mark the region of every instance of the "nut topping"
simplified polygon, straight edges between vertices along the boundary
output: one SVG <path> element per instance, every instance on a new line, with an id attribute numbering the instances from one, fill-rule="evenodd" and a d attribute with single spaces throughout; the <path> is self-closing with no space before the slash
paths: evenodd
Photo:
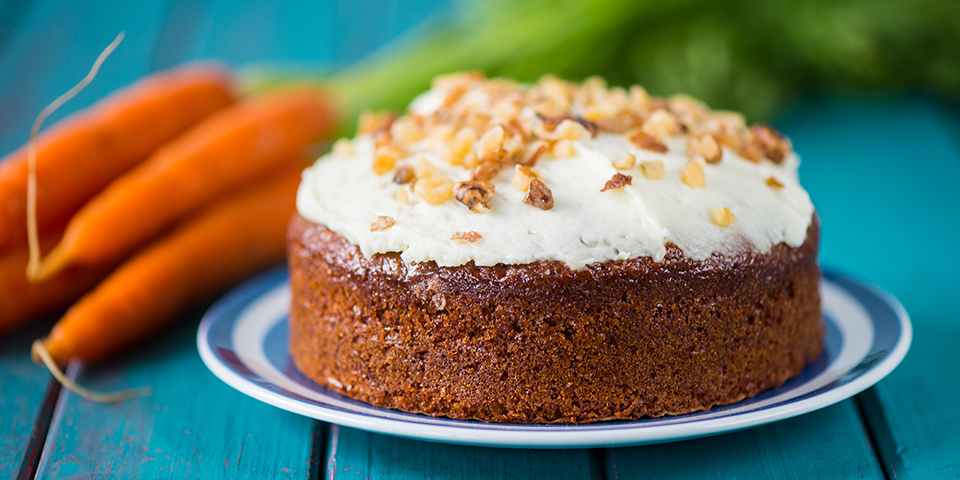
<path id="1" fill-rule="evenodd" d="M 687 152 L 691 155 L 699 155 L 708 163 L 719 163 L 722 158 L 722 150 L 714 137 L 708 134 L 703 134 L 699 135 L 690 135 L 687 145 Z"/>
<path id="2" fill-rule="evenodd" d="M 381 231 L 391 227 L 396 223 L 395 219 L 389 216 L 378 216 L 376 220 L 371 224 L 370 231 L 372 232 L 377 231 Z"/>
<path id="3" fill-rule="evenodd" d="M 525 204 L 531 205 L 542 210 L 549 210 L 553 208 L 554 204 L 553 196 L 551 191 L 539 178 L 531 178 L 528 186 L 527 194 L 523 200 Z"/>
<path id="4" fill-rule="evenodd" d="M 681 179 L 683 183 L 692 188 L 705 188 L 705 177 L 703 168 L 701 163 L 696 160 L 690 160 L 684 167 L 681 174 Z"/>
<path id="5" fill-rule="evenodd" d="M 668 150 L 667 146 L 656 137 L 642 130 L 638 130 L 629 136 L 629 141 L 640 149 L 642 149 L 659 153 L 666 153 Z"/>
<path id="6" fill-rule="evenodd" d="M 600 191 L 603 192 L 610 190 L 620 189 L 627 185 L 632 185 L 632 176 L 622 174 L 618 172 L 611 179 L 607 181 L 605 185 Z"/>
<path id="7" fill-rule="evenodd" d="M 732 225 L 737 219 L 727 207 L 714 206 L 710 211 L 711 217 L 714 223 L 722 227 Z"/>
<path id="8" fill-rule="evenodd" d="M 651 180 L 659 180 L 662 176 L 664 172 L 664 165 L 662 161 L 656 160 L 649 161 L 642 161 L 640 165 L 641 171 L 645 177 Z"/>
<path id="9" fill-rule="evenodd" d="M 494 185 L 487 181 L 469 181 L 457 183 L 453 188 L 454 196 L 458 201 L 466 206 L 474 213 L 485 213 L 490 210 L 490 202 L 495 191 Z"/>
<path id="10" fill-rule="evenodd" d="M 776 190 L 780 190 L 785 186 L 774 177 L 772 176 L 767 179 L 765 183 L 772 188 Z"/>
<path id="11" fill-rule="evenodd" d="M 473 243 L 481 239 L 482 237 L 478 232 L 474 231 L 469 231 L 467 232 L 457 232 L 452 235 L 451 240 L 465 241 L 466 242 Z"/>
<path id="12" fill-rule="evenodd" d="M 519 191 L 524 192 L 528 190 L 531 179 L 535 178 L 539 179 L 540 177 L 539 172 L 524 165 L 516 165 L 514 175 L 512 181 L 513 186 Z"/>
<path id="13" fill-rule="evenodd" d="M 408 165 L 403 165 L 398 167 L 394 174 L 393 182 L 399 184 L 404 184 L 408 183 L 414 179 L 415 175 L 414 169 Z"/>
<path id="14" fill-rule="evenodd" d="M 620 170 L 626 170 L 631 168 L 635 165 L 636 157 L 632 154 L 628 153 L 613 162 L 614 167 Z"/>
<path id="15" fill-rule="evenodd" d="M 452 191 L 453 183 L 450 179 L 440 176 L 433 176 L 419 179 L 414 186 L 414 193 L 430 205 L 439 205 L 443 203 L 453 195 Z"/>

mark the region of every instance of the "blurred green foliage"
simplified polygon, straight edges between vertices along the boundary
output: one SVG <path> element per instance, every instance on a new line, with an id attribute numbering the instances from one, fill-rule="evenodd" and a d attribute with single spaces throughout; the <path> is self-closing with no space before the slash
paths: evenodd
<path id="1" fill-rule="evenodd" d="M 716 108 L 741 110 L 754 120 L 769 118 L 790 100 L 808 92 L 921 90 L 953 95 L 960 91 L 960 1 L 934 0 L 741 0 L 725 1 L 683 0 L 477 0 L 461 3 L 444 25 L 389 46 L 365 61 L 326 80 L 345 101 L 349 116 L 364 108 L 402 108 L 438 74 L 465 69 L 480 69 L 492 76 L 507 76 L 529 82 L 548 72 L 574 80 L 599 73 L 615 85 L 641 84 L 654 94 L 689 93 Z"/>

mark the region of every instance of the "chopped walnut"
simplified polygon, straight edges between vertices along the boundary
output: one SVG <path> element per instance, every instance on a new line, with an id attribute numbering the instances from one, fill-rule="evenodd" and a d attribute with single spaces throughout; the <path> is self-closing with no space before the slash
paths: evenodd
<path id="1" fill-rule="evenodd" d="M 473 243 L 483 238 L 478 232 L 474 231 L 469 231 L 467 232 L 456 232 L 451 238 L 451 240 L 465 241 L 471 243 Z"/>
<path id="2" fill-rule="evenodd" d="M 664 165 L 662 161 L 656 160 L 652 160 L 648 161 L 642 161 L 640 165 L 641 171 L 645 177 L 651 180 L 659 180 L 662 176 L 664 172 Z"/>
<path id="3" fill-rule="evenodd" d="M 453 188 L 454 196 L 458 201 L 466 206 L 474 213 L 485 213 L 490 210 L 490 201 L 495 193 L 495 189 L 492 183 L 485 181 L 468 181 L 456 183 Z"/>
<path id="4" fill-rule="evenodd" d="M 497 177 L 504 166 L 501 162 L 505 156 L 506 152 L 500 148 L 497 152 L 493 152 L 482 160 L 480 164 L 471 171 L 470 176 L 471 180 L 480 181 L 490 181 Z"/>
<path id="5" fill-rule="evenodd" d="M 728 226 L 735 222 L 737 219 L 729 209 L 725 207 L 715 206 L 710 210 L 711 217 L 714 223 L 720 226 Z"/>
<path id="6" fill-rule="evenodd" d="M 703 134 L 699 135 L 691 135 L 688 140 L 687 147 L 688 154 L 693 155 L 698 155 L 704 158 L 707 163 L 719 163 L 722 158 L 722 149 L 714 137 L 708 134 Z"/>
<path id="7" fill-rule="evenodd" d="M 527 146 L 522 152 L 516 163 L 528 166 L 534 166 L 542 155 L 549 150 L 549 144 L 543 141 L 536 141 Z"/>
<path id="8" fill-rule="evenodd" d="M 772 127 L 764 124 L 756 124 L 751 129 L 751 131 L 762 146 L 768 158 L 772 161 L 779 164 L 792 150 L 792 146 L 789 140 L 784 137 L 781 133 Z"/>
<path id="9" fill-rule="evenodd" d="M 340 138 L 333 144 L 332 151 L 336 156 L 341 157 L 351 157 L 355 155 L 355 149 L 351 140 L 346 138 Z"/>
<path id="10" fill-rule="evenodd" d="M 441 172 L 435 165 L 425 158 L 421 156 L 418 156 L 416 161 L 415 176 L 418 178 L 441 176 Z"/>
<path id="11" fill-rule="evenodd" d="M 411 115 L 400 118 L 393 122 L 390 128 L 391 136 L 398 141 L 405 144 L 413 144 L 425 138 L 426 134 L 420 124 L 422 117 Z"/>
<path id="12" fill-rule="evenodd" d="M 464 163 L 464 159 L 470 151 L 476 138 L 476 134 L 474 130 L 468 127 L 458 130 L 451 142 L 444 158 L 446 162 L 452 165 L 459 165 Z"/>
<path id="13" fill-rule="evenodd" d="M 396 220 L 389 216 L 378 216 L 376 220 L 371 224 L 370 231 L 372 232 L 377 231 L 381 231 L 391 227 L 396 224 Z"/>
<path id="14" fill-rule="evenodd" d="M 628 153 L 613 162 L 614 167 L 620 170 L 625 170 L 630 169 L 634 167 L 636 160 L 636 158 L 632 153 Z"/>
<path id="15" fill-rule="evenodd" d="M 411 182 L 415 177 L 415 171 L 411 166 L 407 165 L 403 165 L 398 167 L 394 174 L 393 182 L 399 184 L 405 184 Z"/>
<path id="16" fill-rule="evenodd" d="M 592 137 L 591 132 L 576 120 L 564 119 L 555 130 L 558 139 L 577 140 L 584 140 Z"/>
<path id="17" fill-rule="evenodd" d="M 390 172 L 395 168 L 397 161 L 407 156 L 407 152 L 397 147 L 389 145 L 383 145 L 374 149 L 374 161 L 372 167 L 375 174 L 380 175 L 384 175 Z"/>
<path id="18" fill-rule="evenodd" d="M 540 178 L 539 172 L 524 165 L 516 165 L 514 175 L 512 181 L 513 185 L 518 191 L 525 192 L 528 190 L 531 179 L 536 178 Z"/>
<path id="19" fill-rule="evenodd" d="M 402 187 L 397 190 L 396 199 L 399 203 L 404 204 L 408 204 L 409 200 L 408 195 L 405 188 Z"/>
<path id="20" fill-rule="evenodd" d="M 767 185 L 776 190 L 781 190 L 784 186 L 784 184 L 783 184 L 774 177 L 772 176 L 768 178 L 767 177 L 766 183 Z"/>
<path id="21" fill-rule="evenodd" d="M 703 167 L 697 160 L 690 160 L 684 167 L 681 174 L 681 179 L 683 183 L 692 188 L 705 188 L 705 177 Z"/>
<path id="22" fill-rule="evenodd" d="M 607 181 L 605 185 L 600 191 L 603 192 L 610 190 L 620 189 L 628 185 L 632 185 L 632 176 L 622 174 L 618 172 L 611 179 Z"/>
<path id="23" fill-rule="evenodd" d="M 531 178 L 527 192 L 527 194 L 524 199 L 524 203 L 538 208 L 542 210 L 549 210 L 553 208 L 554 204 L 553 196 L 551 191 L 539 178 Z"/>
<path id="24" fill-rule="evenodd" d="M 489 154 L 498 150 L 502 147 L 505 136 L 505 129 L 500 125 L 498 125 L 486 131 L 480 138 L 477 148 L 477 154 L 481 159 Z"/>
<path id="25" fill-rule="evenodd" d="M 759 139 L 749 131 L 747 136 L 743 143 L 741 148 L 738 153 L 743 158 L 755 163 L 761 163 L 766 154 L 765 149 Z"/>
<path id="26" fill-rule="evenodd" d="M 374 134 L 378 132 L 388 131 L 397 117 L 397 113 L 386 111 L 379 112 L 365 112 L 361 114 L 359 120 L 358 133 L 362 135 L 365 134 Z"/>
<path id="27" fill-rule="evenodd" d="M 414 193 L 423 200 L 429 204 L 434 205 L 439 205 L 447 201 L 452 195 L 453 182 L 448 178 L 440 176 L 433 176 L 418 179 L 414 187 Z"/>
<path id="28" fill-rule="evenodd" d="M 668 150 L 667 146 L 655 136 L 642 130 L 637 130 L 629 136 L 629 141 L 640 149 L 642 149 L 659 153 L 666 153 Z"/>
<path id="29" fill-rule="evenodd" d="M 574 147 L 571 140 L 567 139 L 563 139 L 556 142 L 552 147 L 551 152 L 555 157 L 560 158 L 567 158 L 571 157 L 575 154 Z"/>
<path id="30" fill-rule="evenodd" d="M 666 137 L 681 134 L 682 128 L 675 116 L 665 109 L 659 109 L 652 112 L 646 119 L 643 124 L 643 130 L 658 137 Z"/>

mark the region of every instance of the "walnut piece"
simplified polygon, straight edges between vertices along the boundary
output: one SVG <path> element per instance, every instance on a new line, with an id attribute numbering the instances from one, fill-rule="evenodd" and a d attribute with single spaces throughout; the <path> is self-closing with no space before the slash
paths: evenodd
<path id="1" fill-rule="evenodd" d="M 549 210 L 553 208 L 554 204 L 553 196 L 551 191 L 539 178 L 531 178 L 527 192 L 527 194 L 523 200 L 525 204 L 531 205 L 542 210 Z"/>
<path id="2" fill-rule="evenodd" d="M 714 206 L 710 211 L 711 217 L 714 223 L 720 226 L 728 226 L 735 222 L 737 219 L 727 207 Z"/>
<path id="3" fill-rule="evenodd" d="M 392 171 L 395 167 L 398 160 L 406 157 L 409 154 L 401 148 L 391 145 L 383 145 L 375 148 L 374 153 L 374 159 L 372 167 L 375 174 L 380 175 L 384 175 Z"/>
<path id="4" fill-rule="evenodd" d="M 414 187 L 414 193 L 430 205 L 440 205 L 449 199 L 453 194 L 452 190 L 453 182 L 448 178 L 441 176 L 432 176 L 418 179 Z"/>
<path id="5" fill-rule="evenodd" d="M 470 243 L 474 243 L 482 238 L 481 234 L 475 231 L 470 231 L 466 232 L 457 232 L 452 235 L 451 240 L 465 241 Z"/>
<path id="6" fill-rule="evenodd" d="M 568 158 L 573 156 L 575 152 L 573 145 L 571 140 L 567 139 L 563 139 L 556 142 L 552 147 L 551 152 L 555 157 L 560 158 Z"/>
<path id="7" fill-rule="evenodd" d="M 396 220 L 389 216 L 378 216 L 376 220 L 371 224 L 370 231 L 372 232 L 377 231 L 381 231 L 391 227 L 396 224 Z"/>
<path id="8" fill-rule="evenodd" d="M 411 182 L 415 177 L 415 172 L 412 166 L 407 165 L 403 165 L 398 167 L 394 174 L 393 182 L 399 184 L 405 184 Z"/>
<path id="9" fill-rule="evenodd" d="M 458 130 L 451 142 L 444 158 L 446 162 L 452 165 L 458 165 L 463 164 L 466 156 L 470 151 L 476 138 L 476 133 L 472 128 L 466 127 Z"/>
<path id="10" fill-rule="evenodd" d="M 393 123 L 397 118 L 397 113 L 388 111 L 380 111 L 378 112 L 365 112 L 360 115 L 359 120 L 358 133 L 362 135 L 388 131 Z"/>
<path id="11" fill-rule="evenodd" d="M 688 140 L 687 147 L 687 151 L 689 155 L 698 155 L 704 158 L 707 163 L 719 163 L 722 158 L 722 150 L 719 144 L 713 136 L 709 134 L 702 134 L 700 135 L 691 135 Z"/>
<path id="12" fill-rule="evenodd" d="M 408 204 L 409 200 L 407 192 L 405 188 L 402 187 L 397 190 L 396 199 L 399 203 L 404 204 Z"/>
<path id="13" fill-rule="evenodd" d="M 611 179 L 607 181 L 605 185 L 601 190 L 603 192 L 610 190 L 620 189 L 627 185 L 632 185 L 632 176 L 622 174 L 617 172 Z"/>
<path id="14" fill-rule="evenodd" d="M 681 174 L 681 179 L 683 183 L 692 188 L 705 188 L 705 177 L 703 167 L 697 160 L 690 160 L 684 167 Z"/>
<path id="15" fill-rule="evenodd" d="M 632 153 L 628 153 L 613 162 L 614 167 L 620 170 L 626 170 L 632 168 L 635 164 L 636 158 Z"/>
<path id="16" fill-rule="evenodd" d="M 668 150 L 667 146 L 655 136 L 641 130 L 633 132 L 629 137 L 629 141 L 640 149 L 642 149 L 659 153 L 666 153 Z"/>
<path id="17" fill-rule="evenodd" d="M 486 131 L 480 138 L 477 148 L 477 154 L 481 159 L 501 148 L 504 142 L 505 136 L 505 129 L 500 125 L 498 125 Z"/>
<path id="18" fill-rule="evenodd" d="M 785 184 L 783 184 L 774 177 L 772 176 L 766 180 L 766 184 L 772 188 L 776 190 L 779 190 L 783 188 Z"/>
<path id="19" fill-rule="evenodd" d="M 539 179 L 540 175 L 538 171 L 524 165 L 516 165 L 514 175 L 512 179 L 512 184 L 518 191 L 525 192 L 528 190 L 531 179 L 535 178 Z"/>
<path id="20" fill-rule="evenodd" d="M 487 181 L 467 181 L 455 184 L 453 188 L 454 197 L 461 203 L 468 207 L 473 213 L 485 213 L 490 210 L 490 201 L 494 195 L 495 189 L 494 185 Z"/>
<path id="21" fill-rule="evenodd" d="M 645 177 L 651 180 L 659 180 L 662 176 L 664 172 L 664 165 L 662 161 L 656 160 L 650 160 L 646 161 L 642 161 L 640 165 L 641 171 Z"/>
<path id="22" fill-rule="evenodd" d="M 532 167 L 534 166 L 541 156 L 549 150 L 549 144 L 543 141 L 537 141 L 532 143 L 522 150 L 520 158 L 515 163 Z"/>
<path id="23" fill-rule="evenodd" d="M 783 159 L 792 151 L 792 146 L 789 140 L 784 137 L 781 133 L 772 127 L 764 124 L 755 124 L 750 130 L 763 148 L 766 155 L 770 160 L 778 164 L 782 163 Z"/>

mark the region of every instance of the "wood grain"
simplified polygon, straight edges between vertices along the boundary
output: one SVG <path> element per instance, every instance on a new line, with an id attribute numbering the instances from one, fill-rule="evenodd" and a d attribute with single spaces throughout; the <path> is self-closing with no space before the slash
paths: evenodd
<path id="1" fill-rule="evenodd" d="M 579 479 L 602 478 L 602 466 L 593 460 L 589 450 L 536 450 L 484 448 L 426 442 L 369 433 L 354 429 L 332 425 L 327 443 L 325 470 L 320 477 L 331 480 L 342 479 L 414 479 L 418 478 L 453 479 L 495 478 L 502 479 Z"/>
<path id="2" fill-rule="evenodd" d="M 46 396 L 56 394 L 55 384 L 49 374 L 30 360 L 29 353 L 31 342 L 50 328 L 53 319 L 47 319 L 17 330 L 8 336 L 0 337 L 0 480 L 20 478 L 19 474 L 25 461 L 28 465 L 26 470 L 39 459 L 39 453 L 46 436 L 46 427 L 52 414 L 52 405 L 45 405 Z"/>
<path id="3" fill-rule="evenodd" d="M 215 378 L 203 365 L 195 346 L 197 322 L 204 308 L 198 308 L 171 331 L 127 356 L 100 366 L 81 368 L 75 379 L 82 385 L 100 391 L 111 391 L 150 384 L 155 392 L 150 397 L 114 404 L 98 404 L 66 391 L 54 417 L 37 478 L 260 478 L 283 479 L 306 478 L 309 473 L 313 421 L 272 407 L 244 395 Z"/>
<path id="4" fill-rule="evenodd" d="M 865 431 L 859 420 L 855 404 L 849 400 L 834 406 L 795 418 L 740 432 L 670 444 L 614 449 L 609 452 L 608 478 L 628 479 L 655 478 L 675 479 L 686 478 L 711 479 L 750 478 L 806 479 L 815 478 L 850 478 L 883 479 L 884 475 L 877 463 Z"/>

